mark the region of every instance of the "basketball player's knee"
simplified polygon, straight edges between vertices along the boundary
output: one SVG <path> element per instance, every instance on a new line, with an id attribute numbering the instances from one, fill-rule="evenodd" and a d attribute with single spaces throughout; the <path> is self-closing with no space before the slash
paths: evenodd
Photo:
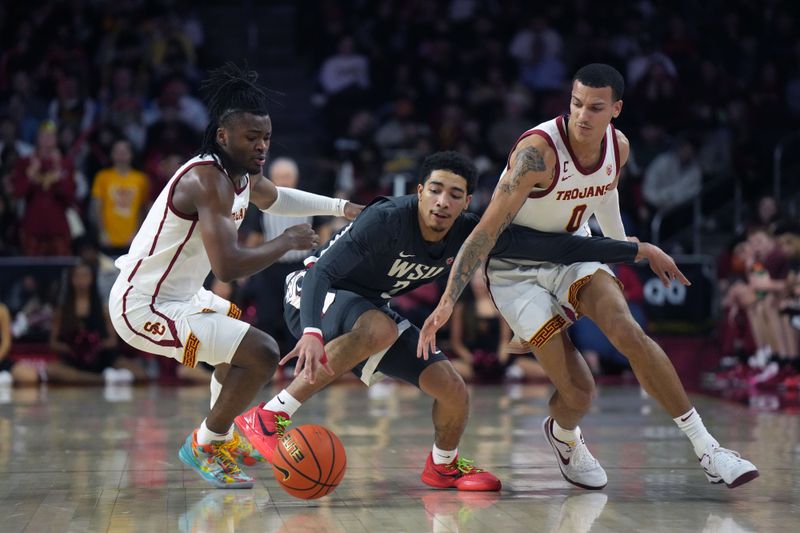
<path id="1" fill-rule="evenodd" d="M 367 339 L 364 340 L 371 346 L 385 348 L 393 344 L 397 338 L 398 334 L 397 324 L 392 319 L 385 315 L 383 315 L 372 322 L 366 333 Z"/>
<path id="2" fill-rule="evenodd" d="M 465 382 L 461 376 L 452 365 L 448 364 L 447 365 L 437 392 L 437 399 L 451 403 L 469 403 L 469 394 Z"/>
<path id="3" fill-rule="evenodd" d="M 609 336 L 609 339 L 615 347 L 629 359 L 634 359 L 646 356 L 648 349 L 649 338 L 638 323 L 632 319 L 620 321 Z"/>
<path id="4" fill-rule="evenodd" d="M 574 387 L 569 391 L 565 393 L 559 391 L 565 402 L 570 408 L 580 412 L 588 412 L 596 395 L 596 390 L 593 384 L 592 386 L 578 387 Z"/>
<path id="5" fill-rule="evenodd" d="M 255 354 L 257 359 L 257 363 L 252 370 L 265 382 L 269 380 L 275 373 L 280 356 L 280 350 L 276 341 L 270 336 L 265 333 L 259 331 L 255 343 Z"/>

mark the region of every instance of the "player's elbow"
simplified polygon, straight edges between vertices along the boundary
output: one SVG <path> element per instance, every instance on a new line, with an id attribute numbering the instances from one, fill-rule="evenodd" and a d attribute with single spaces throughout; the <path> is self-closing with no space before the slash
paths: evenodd
<path id="1" fill-rule="evenodd" d="M 229 283 L 241 277 L 235 267 L 235 263 L 228 261 L 221 261 L 220 263 L 212 266 L 212 271 L 215 277 L 220 281 L 224 283 Z"/>

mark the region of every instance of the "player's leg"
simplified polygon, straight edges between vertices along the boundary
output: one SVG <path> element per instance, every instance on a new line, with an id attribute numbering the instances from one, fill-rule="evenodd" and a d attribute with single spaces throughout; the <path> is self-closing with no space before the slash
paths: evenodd
<path id="1" fill-rule="evenodd" d="M 552 447 L 562 474 L 567 481 L 584 488 L 597 489 L 604 487 L 607 482 L 606 474 L 588 450 L 583 440 L 578 423 L 590 406 L 595 392 L 594 379 L 585 361 L 573 346 L 565 331 L 570 323 L 556 295 L 566 271 L 564 266 L 545 263 L 529 266 L 520 266 L 493 258 L 489 264 L 488 275 L 490 292 L 503 317 L 522 344 L 532 351 L 556 389 L 550 400 L 550 415 L 543 420 L 544 435 Z"/>
<path id="2" fill-rule="evenodd" d="M 467 423 L 469 412 L 469 394 L 464 381 L 449 361 L 440 361 L 427 367 L 419 376 L 419 388 L 434 399 L 432 411 L 432 415 L 435 432 L 434 443 L 439 450 L 456 450 Z M 442 458 L 447 459 L 446 453 Z M 453 459 L 455 454 L 448 459 Z"/>
<path id="3" fill-rule="evenodd" d="M 350 331 L 326 343 L 325 349 L 333 375 L 320 372 L 314 384 L 309 383 L 299 375 L 285 389 L 297 400 L 302 403 L 340 376 L 371 356 L 391 346 L 397 340 L 397 326 L 394 320 L 378 309 L 373 309 L 365 312 L 357 318 L 353 327 Z"/>
<path id="4" fill-rule="evenodd" d="M 548 377 L 556 389 L 549 401 L 550 415 L 543 422 L 543 431 L 557 458 L 558 464 L 564 478 L 569 482 L 579 487 L 592 490 L 604 488 L 607 483 L 607 474 L 588 449 L 578 424 L 588 411 L 596 394 L 595 383 L 590 369 L 585 360 L 572 343 L 564 328 L 548 338 L 538 342 L 530 341 L 537 359 Z"/>
<path id="5" fill-rule="evenodd" d="M 647 336 L 631 314 L 621 289 L 613 276 L 604 270 L 598 270 L 577 294 L 577 310 L 592 319 L 620 352 L 628 358 L 634 373 L 644 389 L 661 404 L 691 441 L 696 454 L 700 459 L 709 480 L 713 482 L 724 482 L 730 487 L 737 486 L 757 477 L 758 472 L 752 464 L 738 457 L 736 453 L 720 448 L 718 442 L 709 433 L 691 404 L 674 367 L 660 346 Z"/>
<path id="6" fill-rule="evenodd" d="M 212 407 L 206 420 L 206 425 L 211 432 L 227 434 L 232 426 L 235 417 L 243 411 L 261 389 L 274 375 L 279 357 L 278 346 L 272 337 L 257 329 L 250 327 L 233 355 L 221 386 L 219 397 Z"/>
<path id="7" fill-rule="evenodd" d="M 396 320 L 402 332 L 397 340 L 380 359 L 375 368 L 375 374 L 369 368 L 361 368 L 361 379 L 370 385 L 375 375 L 388 375 L 402 380 L 419 388 L 434 399 L 432 415 L 435 432 L 434 442 L 420 479 L 428 485 L 438 488 L 454 488 L 464 491 L 500 491 L 501 483 L 492 473 L 477 467 L 458 453 L 458 444 L 466 426 L 469 414 L 469 394 L 464 381 L 442 351 L 432 354 L 427 360 L 415 357 L 419 334 L 419 330 L 398 314 L 390 311 L 390 315 Z"/>
<path id="8" fill-rule="evenodd" d="M 537 360 L 556 389 L 550 399 L 549 404 L 550 415 L 560 427 L 571 430 L 577 427 L 580 421 L 589 410 L 596 393 L 595 383 L 590 369 L 585 360 L 574 346 L 564 329 L 555 334 L 542 345 L 533 347 L 533 352 Z"/>
<path id="9" fill-rule="evenodd" d="M 377 352 L 385 351 L 397 338 L 397 326 L 394 320 L 361 296 L 347 291 L 337 291 L 333 302 L 326 310 L 322 324 L 323 334 L 326 339 L 333 339 L 324 346 L 334 376 L 321 373 L 313 385 L 301 377 L 297 377 L 284 389 L 267 402 L 256 406 L 236 418 L 236 424 L 266 459 L 271 460 L 272 452 L 289 424 L 293 415 L 303 402 L 341 375 Z M 299 322 L 299 310 L 288 303 L 285 307 L 285 319 L 293 334 L 298 335 L 302 332 Z"/>

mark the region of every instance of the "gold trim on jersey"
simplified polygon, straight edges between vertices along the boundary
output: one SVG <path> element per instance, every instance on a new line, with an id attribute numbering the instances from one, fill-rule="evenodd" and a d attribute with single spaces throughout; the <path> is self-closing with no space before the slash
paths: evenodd
<path id="1" fill-rule="evenodd" d="M 551 338 L 565 328 L 568 324 L 566 319 L 560 315 L 556 315 L 546 322 L 530 339 L 528 343 L 533 346 L 539 348 L 543 347 Z"/>
<path id="2" fill-rule="evenodd" d="M 199 340 L 191 331 L 186 341 L 183 356 L 182 364 L 188 367 L 194 368 L 197 363 L 196 355 L 200 344 Z"/>

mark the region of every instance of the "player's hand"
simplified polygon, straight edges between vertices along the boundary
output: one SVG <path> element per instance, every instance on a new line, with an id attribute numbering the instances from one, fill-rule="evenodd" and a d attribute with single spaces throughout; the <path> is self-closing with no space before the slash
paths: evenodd
<path id="1" fill-rule="evenodd" d="M 294 372 L 294 376 L 298 376 L 302 373 L 305 380 L 312 384 L 314 383 L 320 366 L 328 374 L 333 376 L 334 372 L 329 365 L 322 340 L 312 335 L 304 334 L 300 339 L 293 350 L 283 357 L 279 363 L 280 367 L 284 365 L 294 357 L 298 357 Z"/>
<path id="2" fill-rule="evenodd" d="M 449 319 L 453 311 L 453 304 L 440 302 L 438 306 L 426 320 L 420 332 L 417 350 L 417 357 L 427 360 L 432 353 L 437 353 L 438 349 L 436 345 L 436 333 Z"/>
<path id="3" fill-rule="evenodd" d="M 652 244 L 639 242 L 639 252 L 635 260 L 648 259 L 651 269 L 659 278 L 665 287 L 668 287 L 674 279 L 685 285 L 690 287 L 691 283 L 679 269 L 672 258 L 658 247 Z"/>
<path id="4" fill-rule="evenodd" d="M 355 204 L 351 202 L 347 202 L 345 205 L 343 210 L 345 218 L 349 220 L 354 220 L 361 212 L 365 206 L 359 204 Z"/>
<path id="5" fill-rule="evenodd" d="M 284 231 L 283 235 L 288 239 L 291 249 L 296 250 L 309 250 L 316 247 L 319 243 L 319 236 L 315 233 L 310 224 L 306 223 L 289 227 Z"/>

